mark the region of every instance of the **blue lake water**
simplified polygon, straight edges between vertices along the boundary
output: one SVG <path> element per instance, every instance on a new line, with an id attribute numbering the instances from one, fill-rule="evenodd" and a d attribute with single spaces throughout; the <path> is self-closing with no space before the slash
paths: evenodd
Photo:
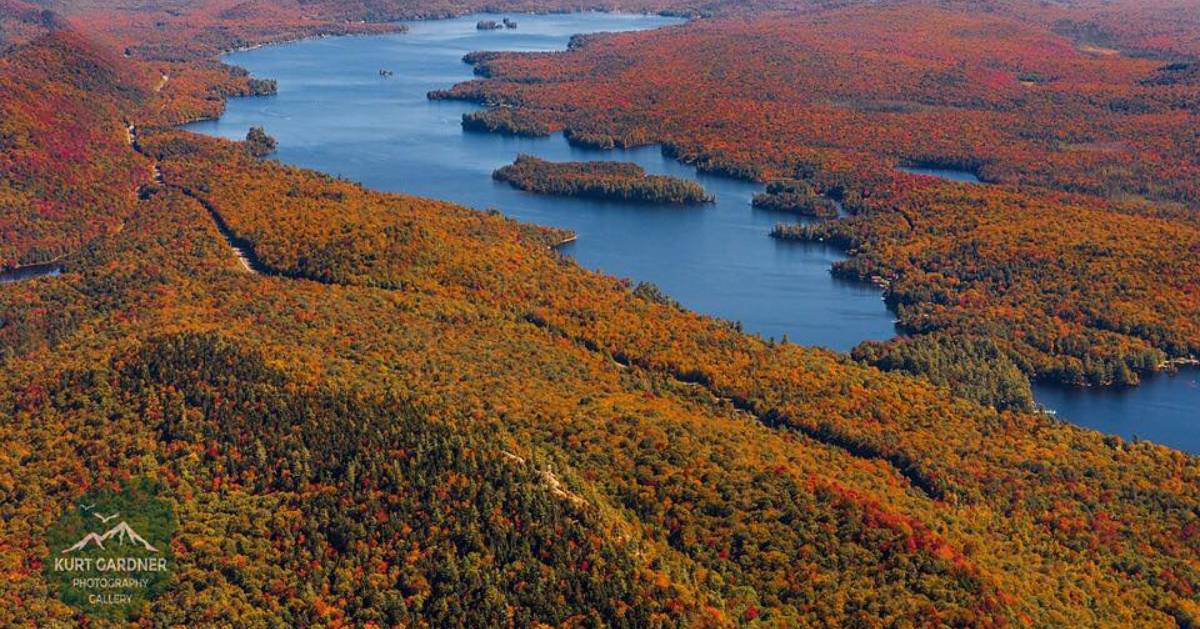
<path id="1" fill-rule="evenodd" d="M 702 174 L 661 154 L 659 147 L 606 151 L 573 148 L 559 135 L 547 138 L 517 138 L 462 131 L 461 114 L 478 109 L 469 103 L 426 100 L 426 93 L 471 78 L 471 69 L 460 58 L 474 50 L 561 51 L 574 33 L 669 27 L 680 20 L 654 16 L 587 13 L 561 15 L 518 15 L 518 30 L 477 31 L 479 19 L 501 19 L 503 15 L 474 15 L 454 19 L 411 23 L 407 34 L 317 39 L 229 54 L 224 60 L 246 68 L 257 77 L 278 79 L 279 94 L 268 98 L 232 98 L 222 119 L 189 124 L 191 130 L 240 140 L 251 126 L 262 126 L 279 141 L 277 160 L 353 179 L 373 188 L 444 199 L 481 209 L 496 208 L 519 220 L 574 229 L 579 240 L 563 248 L 586 267 L 637 280 L 650 280 L 690 309 L 741 322 L 750 333 L 845 351 L 864 340 L 889 338 L 897 331 L 876 287 L 833 279 L 828 270 L 844 254 L 826 245 L 776 241 L 767 235 L 774 223 L 798 221 L 793 215 L 752 209 L 749 202 L 761 185 Z M 1149 378 L 1142 388 L 1102 391 L 1036 386 L 1037 400 L 1075 422 L 1128 437 L 1134 435 L 1200 453 L 1200 393 L 1195 371 Z M 717 198 L 715 204 L 688 208 L 648 206 L 534 195 L 490 179 L 493 170 L 511 162 L 521 152 L 552 160 L 618 160 L 638 163 L 649 172 L 695 179 Z M 970 172 L 907 168 L 911 172 L 978 183 Z M 395 72 L 391 77 L 378 76 L 381 68 Z"/>
<path id="2" fill-rule="evenodd" d="M 1035 398 L 1046 407 L 1055 410 L 1059 417 L 1104 432 L 1130 438 L 1136 437 L 1164 444 L 1193 453 L 1200 453 L 1200 368 L 1186 367 L 1174 374 L 1161 373 L 1145 376 L 1140 386 L 1127 388 L 1084 389 L 1053 384 L 1035 384 L 1034 389 Z"/>
<path id="3" fill-rule="evenodd" d="M 941 178 L 964 183 L 972 183 L 977 184 L 982 182 L 975 174 L 967 171 L 951 169 L 922 167 L 911 167 L 901 166 L 896 169 L 911 174 L 929 176 Z"/>
<path id="4" fill-rule="evenodd" d="M 0 272 L 0 284 L 20 281 L 42 277 L 52 277 L 60 275 L 62 270 L 57 264 L 52 263 L 44 264 L 30 265 L 2 272 Z"/>

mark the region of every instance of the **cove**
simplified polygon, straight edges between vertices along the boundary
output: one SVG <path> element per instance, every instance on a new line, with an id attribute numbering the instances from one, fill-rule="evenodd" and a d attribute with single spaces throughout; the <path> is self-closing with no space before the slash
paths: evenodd
<path id="1" fill-rule="evenodd" d="M 663 156 L 659 147 L 604 151 L 571 147 L 560 134 L 546 138 L 521 138 L 466 132 L 461 128 L 461 114 L 479 109 L 475 104 L 453 101 L 428 101 L 425 93 L 471 78 L 472 70 L 460 58 L 476 50 L 562 51 L 574 33 L 671 27 L 682 20 L 655 16 L 580 13 L 551 15 L 475 15 L 445 20 L 411 22 L 405 34 L 315 39 L 227 54 L 224 61 L 247 68 L 254 76 L 279 80 L 277 96 L 230 99 L 222 118 L 188 125 L 194 131 L 235 139 L 243 138 L 250 126 L 262 126 L 279 141 L 277 160 L 349 178 L 372 188 L 442 199 L 481 209 L 495 208 L 518 220 L 573 229 L 579 239 L 561 248 L 584 266 L 638 281 L 652 281 L 690 310 L 741 322 L 747 332 L 845 352 L 866 339 L 883 340 L 897 333 L 875 286 L 842 281 L 828 273 L 832 263 L 845 257 L 841 250 L 818 243 L 782 242 L 767 236 L 776 223 L 797 221 L 793 215 L 753 209 L 749 202 L 762 185 L 698 173 L 693 168 Z M 1117 390 L 1078 390 L 1035 384 L 1035 398 L 1066 420 L 1129 438 L 1133 436 L 1200 453 L 1200 387 L 1195 386 L 1197 371 L 1181 371 L 1178 376 L 1148 375 L 1143 386 Z M 551 160 L 612 160 L 636 162 L 652 174 L 672 175 L 698 181 L 716 198 L 716 204 L 686 209 L 534 195 L 492 180 L 492 170 L 511 163 L 520 152 Z M 476 30 L 477 21 L 517 17 L 518 29 Z M 979 181 L 969 173 L 908 169 L 920 174 Z"/>

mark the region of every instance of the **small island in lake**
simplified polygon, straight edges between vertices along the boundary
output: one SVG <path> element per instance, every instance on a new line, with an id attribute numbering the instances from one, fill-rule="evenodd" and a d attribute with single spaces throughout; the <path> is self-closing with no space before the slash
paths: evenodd
<path id="1" fill-rule="evenodd" d="M 806 182 L 795 180 L 783 180 L 769 183 L 765 192 L 757 194 L 752 198 L 752 206 L 761 209 L 789 212 L 815 218 L 836 218 L 838 214 L 838 205 L 834 200 L 819 193 Z"/>
<path id="2" fill-rule="evenodd" d="M 251 155 L 261 158 L 274 153 L 277 147 L 277 143 L 276 139 L 266 133 L 262 127 L 251 127 L 246 136 L 244 145 L 246 149 Z"/>
<path id="3" fill-rule="evenodd" d="M 537 193 L 645 203 L 684 204 L 710 203 L 714 200 L 698 183 L 674 177 L 646 174 L 643 168 L 634 163 L 598 161 L 578 162 L 551 162 L 527 155 L 519 155 L 513 164 L 500 168 L 493 173 L 493 179 L 507 182 L 517 188 Z"/>

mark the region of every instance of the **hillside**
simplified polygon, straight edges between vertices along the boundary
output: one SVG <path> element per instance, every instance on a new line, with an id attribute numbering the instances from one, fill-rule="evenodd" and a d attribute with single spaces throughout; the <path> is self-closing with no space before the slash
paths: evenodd
<path id="1" fill-rule="evenodd" d="M 5 265 L 57 259 L 65 273 L 0 288 L 0 592 L 0 625 L 50 626 L 83 620 L 55 597 L 42 573 L 48 526 L 87 491 L 143 475 L 161 482 L 178 516 L 173 585 L 133 618 L 139 625 L 256 626 L 565 626 L 1042 625 L 1183 626 L 1200 622 L 1200 465 L 1194 457 L 1147 443 L 1130 443 L 1032 414 L 980 405 L 920 378 L 880 371 L 833 352 L 765 341 L 724 322 L 683 310 L 654 291 L 586 270 L 550 249 L 564 234 L 434 200 L 376 192 L 333 177 L 256 158 L 243 144 L 192 135 L 167 125 L 219 110 L 222 95 L 254 91 L 249 78 L 203 59 L 165 63 L 125 57 L 110 46 L 113 30 L 99 35 L 57 32 L 32 39 L 0 59 L 0 193 L 6 196 L 2 249 Z M 1009 240 L 983 238 L 1004 226 L 1045 234 L 1059 221 L 1098 227 L 1101 216 L 1140 240 L 1112 239 L 1168 284 L 1188 269 L 1154 266 L 1193 245 L 1194 219 L 1134 202 L 1114 209 L 1095 192 L 1067 191 L 1040 180 L 1041 202 L 1015 184 L 976 191 L 888 174 L 885 197 L 851 201 L 850 239 L 877 244 L 851 261 L 887 270 L 948 248 L 942 216 L 965 206 L 986 210 L 964 229 L 1022 261 Z M 559 76 L 556 63 L 592 64 L 600 52 L 637 56 L 646 42 L 730 28 L 703 21 L 664 33 L 594 38 L 570 54 L 496 58 L 494 78 L 469 89 L 526 100 L 577 95 L 594 76 L 534 83 L 510 79 L 521 71 Z M 1172 350 L 1162 337 L 1195 348 L 1185 288 L 1134 293 L 1173 310 L 1128 307 L 1139 332 L 1113 331 L 1044 307 L 1045 283 L 1018 282 L 1036 312 L 1061 318 L 1063 333 L 1114 342 L 1118 358 Z M 581 105 L 579 118 L 535 106 L 531 115 L 617 137 L 619 127 Z M 905 245 L 886 229 L 913 207 L 928 239 Z M 657 117 L 682 156 L 701 150 L 666 114 Z M 949 315 L 975 326 L 986 310 L 965 297 Z M 763 144 L 764 168 L 781 169 L 786 148 Z M 862 166 L 881 178 L 893 159 L 867 152 Z M 849 167 L 813 176 L 846 174 L 846 197 L 866 176 Z M 1070 365 L 1070 350 L 1030 354 Z M 969 273 L 947 262 L 939 278 Z M 243 267 L 231 241 L 254 257 Z M 1186 182 L 1164 188 L 1185 200 Z M 1095 262 L 1080 242 L 1078 264 Z"/>

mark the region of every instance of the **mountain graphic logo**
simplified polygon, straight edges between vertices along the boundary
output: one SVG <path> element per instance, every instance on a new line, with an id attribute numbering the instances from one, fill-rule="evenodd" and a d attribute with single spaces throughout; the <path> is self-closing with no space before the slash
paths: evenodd
<path id="1" fill-rule="evenodd" d="M 160 552 L 123 520 L 116 525 L 102 534 L 90 532 L 74 544 L 63 550 L 61 554 L 67 554 L 81 550 L 93 545 L 101 549 L 105 549 L 105 543 L 115 539 L 121 545 L 138 545 L 147 550 L 155 553 Z"/>

